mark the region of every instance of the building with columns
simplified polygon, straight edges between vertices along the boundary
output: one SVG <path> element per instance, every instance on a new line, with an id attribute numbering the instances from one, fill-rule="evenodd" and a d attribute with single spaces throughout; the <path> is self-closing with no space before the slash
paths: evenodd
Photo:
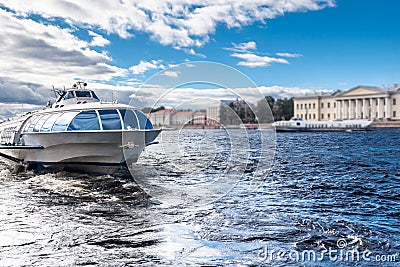
<path id="1" fill-rule="evenodd" d="M 400 120 L 400 89 L 396 83 L 393 87 L 389 88 L 365 86 L 358 86 L 346 91 L 336 91 L 332 93 L 324 93 L 294 98 L 294 116 L 306 120 L 335 120 L 358 119 L 373 119 L 379 121 Z"/>

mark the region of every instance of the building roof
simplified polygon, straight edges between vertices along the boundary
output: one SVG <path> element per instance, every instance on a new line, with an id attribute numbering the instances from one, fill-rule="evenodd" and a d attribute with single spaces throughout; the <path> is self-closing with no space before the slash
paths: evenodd
<path id="1" fill-rule="evenodd" d="M 381 94 L 388 94 L 399 91 L 399 87 L 396 83 L 393 87 L 387 87 L 381 86 L 383 87 L 371 86 L 359 85 L 344 91 L 339 90 L 327 92 L 315 92 L 315 94 L 308 95 L 297 97 L 294 98 L 296 99 L 309 99 L 322 98 L 339 97 L 343 96 L 357 90 L 358 89 L 365 89 L 369 90 L 374 93 Z"/>
<path id="2" fill-rule="evenodd" d="M 332 97 L 337 95 L 337 94 L 341 92 L 340 90 L 335 90 L 337 91 L 325 92 L 316 92 L 315 94 L 302 96 L 298 97 L 294 97 L 294 99 L 302 99 L 319 98 Z"/>
<path id="3" fill-rule="evenodd" d="M 177 112 L 173 114 L 175 115 L 192 115 L 195 113 L 192 111 L 177 111 Z"/>
<path id="4" fill-rule="evenodd" d="M 373 86 L 367 86 L 359 85 L 357 86 L 352 88 L 348 90 L 344 91 L 341 92 L 334 96 L 340 96 L 351 92 L 361 88 L 367 89 L 373 91 L 377 93 L 385 93 L 388 91 L 385 91 L 379 87 Z"/>
<path id="5" fill-rule="evenodd" d="M 159 114 L 172 113 L 176 111 L 173 109 L 165 109 L 163 110 L 159 110 L 155 112 L 151 113 L 152 114 Z"/>

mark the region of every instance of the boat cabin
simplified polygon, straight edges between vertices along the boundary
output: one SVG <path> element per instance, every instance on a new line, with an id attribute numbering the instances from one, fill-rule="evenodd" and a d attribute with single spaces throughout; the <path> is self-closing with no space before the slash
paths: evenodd
<path id="1" fill-rule="evenodd" d="M 38 132 L 52 132 L 75 131 L 96 131 L 119 130 L 131 130 L 135 129 L 140 130 L 151 130 L 153 127 L 150 121 L 141 111 L 133 109 L 126 109 L 121 108 L 117 109 L 93 109 L 80 111 L 72 110 L 70 111 L 45 113 L 34 115 L 28 120 L 24 127 L 23 133 Z"/>
<path id="2" fill-rule="evenodd" d="M 67 105 L 79 104 L 83 104 L 93 102 L 100 102 L 100 99 L 95 95 L 94 91 L 86 89 L 87 84 L 83 82 L 78 82 L 72 86 L 74 87 L 66 90 L 53 90 L 59 94 L 59 96 L 55 103 L 50 107 L 55 108 L 63 107 Z"/>

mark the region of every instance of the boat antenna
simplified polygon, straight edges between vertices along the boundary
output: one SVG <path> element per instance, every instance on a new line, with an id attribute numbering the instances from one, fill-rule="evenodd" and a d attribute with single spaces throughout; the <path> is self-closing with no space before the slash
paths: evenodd
<path id="1" fill-rule="evenodd" d="M 52 86 L 52 91 L 53 91 L 56 98 L 57 98 L 56 90 L 53 84 Z"/>
<path id="2" fill-rule="evenodd" d="M 59 97 L 60 96 L 65 92 L 65 88 L 64 86 L 64 90 L 58 89 L 55 88 L 54 85 L 52 87 L 54 88 L 50 91 L 53 91 L 55 95 L 56 99 L 57 97 L 57 93 Z"/>

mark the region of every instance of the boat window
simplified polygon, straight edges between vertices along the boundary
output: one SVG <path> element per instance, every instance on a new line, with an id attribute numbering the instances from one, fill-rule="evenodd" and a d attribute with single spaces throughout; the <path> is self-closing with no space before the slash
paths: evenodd
<path id="1" fill-rule="evenodd" d="M 141 129 L 153 129 L 153 127 L 149 119 L 141 112 L 137 110 L 134 111 L 137 116 L 139 122 L 140 128 Z"/>
<path id="2" fill-rule="evenodd" d="M 24 131 L 25 132 L 32 132 L 33 130 L 33 128 L 36 123 L 41 117 L 36 115 L 37 116 L 32 116 L 29 120 L 25 126 Z"/>
<path id="3" fill-rule="evenodd" d="M 132 110 L 120 109 L 119 111 L 123 120 L 124 125 L 124 129 L 129 129 L 127 130 L 133 129 L 137 129 L 139 128 L 136 115 L 135 114 Z"/>
<path id="4" fill-rule="evenodd" d="M 97 111 L 99 112 L 102 124 L 103 130 L 117 130 L 121 129 L 121 124 L 120 117 L 117 111 L 118 110 L 101 110 Z"/>
<path id="5" fill-rule="evenodd" d="M 92 97 L 98 100 L 99 100 L 99 99 L 96 94 L 92 91 L 91 90 Z"/>
<path id="6" fill-rule="evenodd" d="M 64 97 L 64 99 L 70 99 L 75 97 L 72 91 L 70 91 L 66 93 Z"/>
<path id="7" fill-rule="evenodd" d="M 63 114 L 59 117 L 57 119 L 53 125 L 51 131 L 65 131 L 67 127 L 71 121 L 79 112 L 68 112 Z"/>
<path id="8" fill-rule="evenodd" d="M 33 128 L 33 132 L 39 132 L 45 122 L 51 115 L 49 114 L 50 115 L 45 115 L 40 118 L 37 122 Z"/>
<path id="9" fill-rule="evenodd" d="M 100 130 L 100 126 L 97 114 L 94 110 L 90 110 L 92 111 L 84 111 L 75 116 L 75 117 L 68 126 L 67 131 L 72 131 L 93 130 Z"/>
<path id="10" fill-rule="evenodd" d="M 76 97 L 80 98 L 83 97 L 87 98 L 91 98 L 91 96 L 90 91 L 75 91 Z"/>
<path id="11" fill-rule="evenodd" d="M 40 130 L 42 132 L 47 132 L 51 131 L 52 127 L 54 123 L 58 118 L 59 117 L 63 114 L 61 113 L 57 113 L 52 115 L 47 119 L 43 125 Z"/>

